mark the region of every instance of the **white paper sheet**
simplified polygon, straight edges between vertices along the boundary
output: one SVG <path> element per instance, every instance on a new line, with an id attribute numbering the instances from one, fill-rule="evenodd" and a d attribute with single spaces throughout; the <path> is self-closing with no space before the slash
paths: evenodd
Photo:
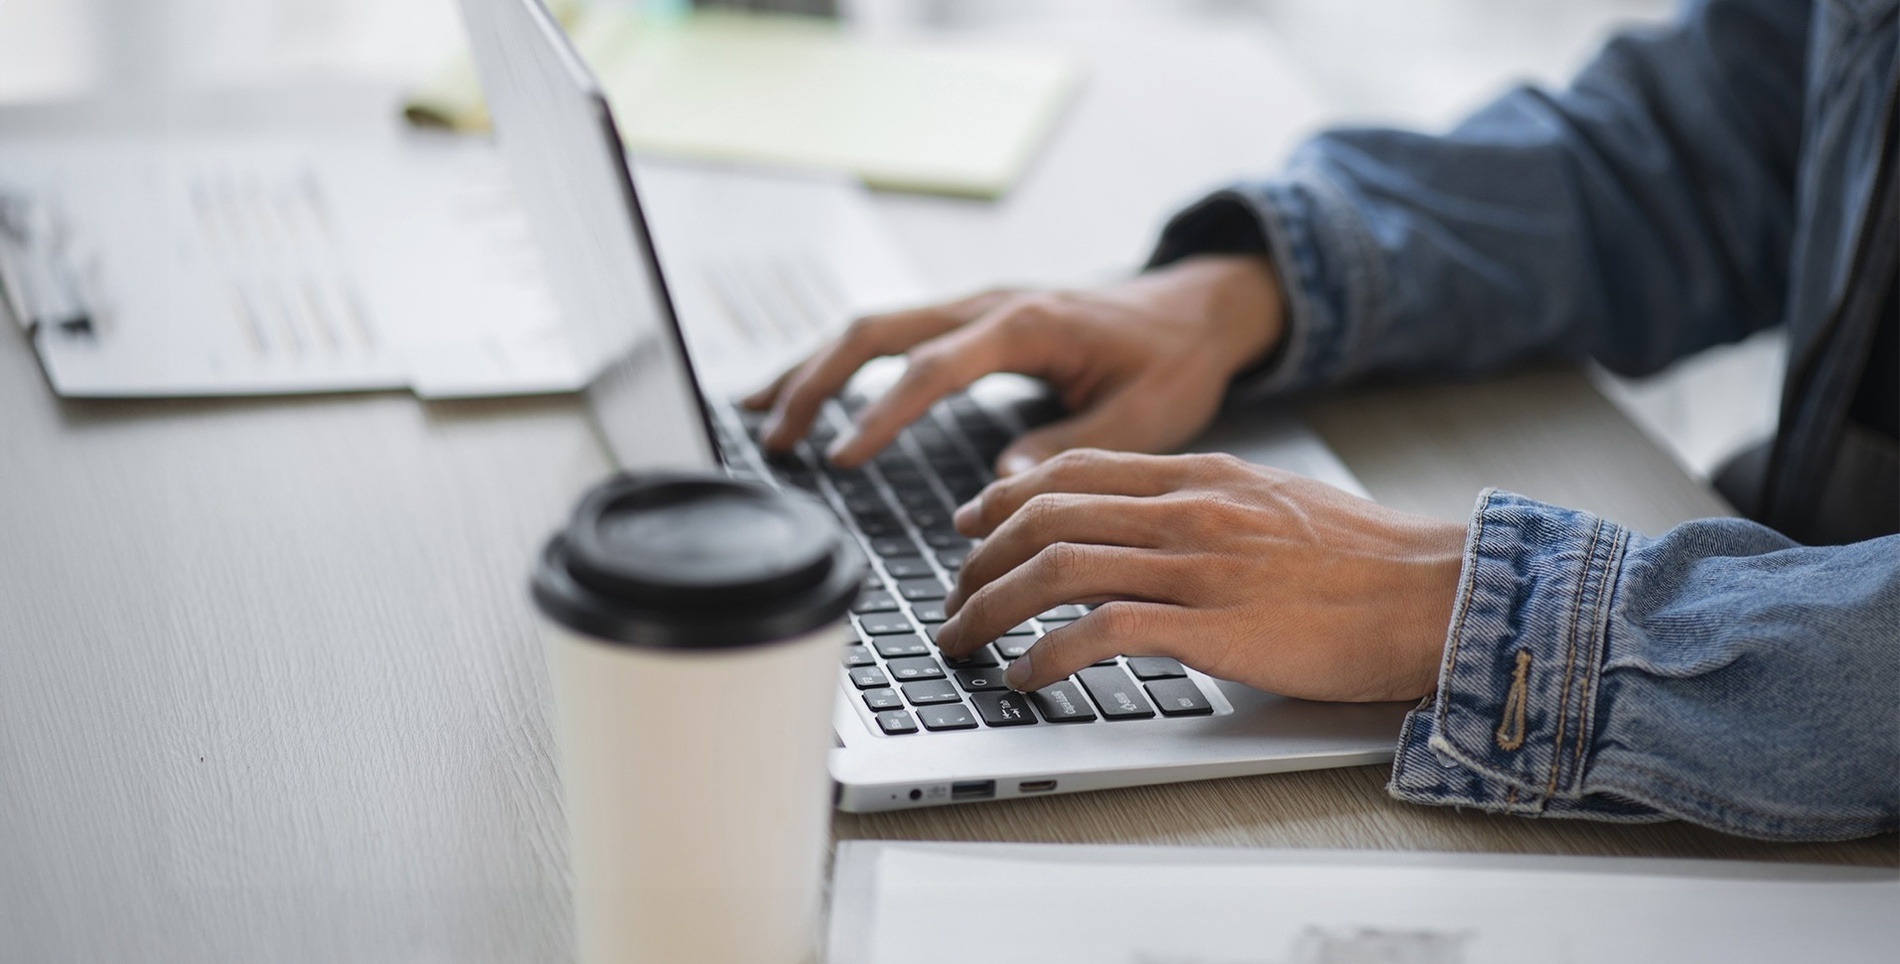
<path id="1" fill-rule="evenodd" d="M 89 332 L 41 326 L 34 339 L 56 390 L 74 396 L 245 394 L 412 387 L 425 396 L 561 390 L 579 387 L 575 367 L 504 171 L 487 143 L 373 134 L 300 139 L 286 135 L 12 138 L 0 142 L 0 192 L 34 199 L 52 226 L 52 244 L 92 318 Z"/>
<path id="2" fill-rule="evenodd" d="M 833 964 L 946 964 L 983 961 L 1086 961 L 1096 964 L 1520 964 L 1751 962 L 1886 962 L 1900 943 L 1900 876 L 1895 871 L 1731 862 L 1397 853 L 861 842 L 840 843 L 836 859 L 828 960 Z"/>

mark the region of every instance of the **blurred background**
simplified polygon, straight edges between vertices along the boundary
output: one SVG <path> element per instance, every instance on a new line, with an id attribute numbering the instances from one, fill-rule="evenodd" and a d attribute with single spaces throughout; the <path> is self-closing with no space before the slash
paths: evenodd
<path id="1" fill-rule="evenodd" d="M 1675 0 L 835 0 L 783 0 L 779 7 L 836 10 L 852 31 L 893 36 L 990 32 L 1028 25 L 1045 34 L 1111 20 L 1187 21 L 1265 36 L 1319 92 L 1326 122 L 1440 127 L 1514 82 L 1561 84 L 1614 29 L 1668 19 Z M 293 101 L 312 88 L 358 92 L 356 103 L 391 101 L 442 63 L 461 43 L 455 0 L 6 0 L 0 3 L 0 110 L 17 119 L 73 98 L 134 101 L 142 118 L 160 117 L 204 98 L 233 94 Z M 1772 430 L 1782 362 L 1781 340 L 1771 334 L 1694 358 L 1661 375 L 1634 381 L 1597 373 L 1602 387 L 1693 471 L 1705 475 L 1729 451 Z M 684 0 L 645 0 L 648 7 L 678 8 Z M 1246 118 L 1207 118 L 1208 124 L 1246 124 Z M 1168 186 L 1186 197 L 1207 185 Z"/>

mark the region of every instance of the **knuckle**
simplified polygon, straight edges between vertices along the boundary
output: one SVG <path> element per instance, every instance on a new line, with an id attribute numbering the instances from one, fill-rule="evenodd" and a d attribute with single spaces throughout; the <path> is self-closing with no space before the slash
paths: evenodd
<path id="1" fill-rule="evenodd" d="M 1054 523 L 1063 506 L 1063 499 L 1054 493 L 1040 493 L 1029 498 L 1023 505 L 1018 513 L 1020 520 L 1019 525 L 1025 530 L 1033 532 L 1048 528 Z"/>
<path id="2" fill-rule="evenodd" d="M 1090 476 L 1107 468 L 1111 458 L 1110 454 L 1098 448 L 1072 448 L 1062 452 L 1049 461 L 1050 469 L 1058 479 L 1074 479 Z"/>
<path id="3" fill-rule="evenodd" d="M 914 383 L 929 383 L 939 380 L 944 376 L 949 360 L 942 349 L 921 347 L 905 353 L 906 365 L 905 379 Z"/>
<path id="4" fill-rule="evenodd" d="M 838 341 L 853 345 L 865 345 L 875 339 L 880 327 L 878 316 L 867 316 L 854 317 L 846 326 Z"/>
<path id="5" fill-rule="evenodd" d="M 1146 617 L 1142 608 L 1126 601 L 1112 601 L 1096 607 L 1090 616 L 1100 635 L 1113 639 L 1123 639 L 1140 638 L 1143 634 Z"/>
<path id="6" fill-rule="evenodd" d="M 1033 561 L 1039 576 L 1048 584 L 1058 586 L 1070 584 L 1079 579 L 1089 563 L 1088 555 L 1080 545 L 1064 542 L 1054 542 L 1039 551 Z"/>
<path id="7" fill-rule="evenodd" d="M 1036 328 L 1047 323 L 1059 313 L 1059 303 L 1048 292 L 1019 292 L 1006 299 L 1000 309 L 997 324 L 1007 330 L 1020 331 Z"/>

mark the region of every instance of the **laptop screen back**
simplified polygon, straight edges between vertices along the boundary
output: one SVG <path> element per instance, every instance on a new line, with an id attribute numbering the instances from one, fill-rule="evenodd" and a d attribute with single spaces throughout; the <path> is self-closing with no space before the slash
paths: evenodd
<path id="1" fill-rule="evenodd" d="M 499 146 L 526 214 L 557 304 L 583 369 L 596 377 L 595 408 L 616 459 L 627 469 L 706 468 L 718 465 L 710 427 L 608 105 L 598 85 L 540 0 L 461 0 L 475 66 Z"/>

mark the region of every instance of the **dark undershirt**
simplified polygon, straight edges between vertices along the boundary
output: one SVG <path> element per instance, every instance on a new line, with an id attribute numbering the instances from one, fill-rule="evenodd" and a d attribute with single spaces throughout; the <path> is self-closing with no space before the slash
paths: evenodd
<path id="1" fill-rule="evenodd" d="M 1900 279 L 1890 275 L 1886 280 L 1887 290 L 1881 317 L 1858 388 L 1849 408 L 1849 418 L 1860 425 L 1900 441 Z"/>

